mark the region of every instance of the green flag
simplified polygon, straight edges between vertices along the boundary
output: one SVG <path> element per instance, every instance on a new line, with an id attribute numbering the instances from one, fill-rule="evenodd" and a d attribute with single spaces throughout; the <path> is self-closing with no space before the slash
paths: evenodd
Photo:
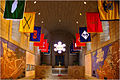
<path id="1" fill-rule="evenodd" d="M 25 0 L 6 0 L 5 10 L 4 14 L 4 18 L 7 19 L 22 19 L 23 18 L 24 8 L 25 4 Z"/>

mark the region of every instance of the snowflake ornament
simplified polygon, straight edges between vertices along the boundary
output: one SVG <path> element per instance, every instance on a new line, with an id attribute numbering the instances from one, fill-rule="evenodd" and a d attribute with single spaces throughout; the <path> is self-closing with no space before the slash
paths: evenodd
<path id="1" fill-rule="evenodd" d="M 59 53 L 60 54 L 63 52 L 61 51 L 65 52 L 67 50 L 63 47 L 67 46 L 64 44 L 63 45 L 61 41 L 59 41 L 58 44 L 54 44 L 54 48 L 55 46 L 54 51 Z"/>

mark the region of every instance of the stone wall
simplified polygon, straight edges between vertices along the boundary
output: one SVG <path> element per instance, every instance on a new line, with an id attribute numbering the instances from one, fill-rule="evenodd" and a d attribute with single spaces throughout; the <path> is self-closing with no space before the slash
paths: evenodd
<path id="1" fill-rule="evenodd" d="M 12 44 L 13 44 L 18 47 L 20 47 L 20 48 L 25 50 L 27 52 L 30 52 L 30 54 L 33 54 L 28 57 L 28 60 L 30 56 L 34 58 L 34 60 L 32 61 L 28 61 L 31 63 L 33 64 L 31 65 L 37 65 L 35 64 L 39 65 L 40 63 L 40 58 L 39 51 L 36 50 L 38 50 L 37 47 L 31 46 L 30 43 L 32 42 L 29 41 L 30 35 L 29 33 L 23 33 L 19 32 L 19 23 L 18 25 L 19 21 L 7 20 L 4 19 L 3 16 L 4 11 L 5 7 L 5 0 L 1 0 L 3 1 L 0 1 L 0 7 L 1 5 L 0 9 L 1 7 L 0 12 L 0 38 L 2 38 L 6 40 Z M 26 76 L 28 76 L 32 73 L 28 73 L 26 70 Z M 35 61 L 36 60 L 39 62 L 35 63 Z M 26 66 L 27 66 L 27 64 L 23 65 Z M 27 55 L 26 53 L 24 54 Z M 14 27 L 13 25 L 14 23 Z M 33 63 L 34 61 L 34 64 Z"/>
<path id="2" fill-rule="evenodd" d="M 85 56 L 89 56 L 88 55 L 93 53 L 100 49 L 104 50 L 103 49 L 104 47 L 111 44 L 112 45 L 117 42 L 117 44 L 113 46 L 111 50 L 112 50 L 112 54 L 114 54 L 113 50 L 114 52 L 113 48 L 114 49 L 118 52 L 115 54 L 116 56 L 119 55 L 119 46 L 117 46 L 119 43 L 120 38 L 119 33 L 120 28 L 119 25 L 119 21 L 108 21 L 109 23 L 109 31 L 110 39 L 108 41 L 102 42 L 100 40 L 100 33 L 92 33 L 91 36 L 91 41 L 92 39 L 91 44 L 91 49 L 92 50 L 88 51 L 86 49 Z M 99 77 L 95 76 L 98 78 L 104 79 L 105 78 L 110 78 L 108 79 L 114 78 L 114 79 L 118 78 L 118 75 L 115 76 L 117 77 L 114 76 L 115 74 L 106 73 L 109 75 L 105 75 L 104 73 L 104 77 L 101 72 L 101 74 L 97 73 L 95 74 L 99 74 Z M 92 65 L 96 66 L 95 65 L 94 63 L 90 64 L 88 64 L 92 66 Z M 118 64 L 118 63 L 115 62 L 115 64 L 113 64 L 114 66 Z M 115 57 L 116 60 L 118 60 L 118 57 Z M 105 66 L 103 65 L 101 65 L 101 68 Z M 91 58 L 91 62 L 93 62 L 92 59 L 94 58 Z M 92 74 L 90 71 L 91 74 L 88 76 L 92 75 L 93 71 Z M 85 65 L 86 67 L 88 66 L 86 65 Z M 108 53 L 103 53 L 106 54 Z M 110 56 L 105 56 L 108 57 Z M 103 63 L 105 63 L 104 61 Z M 117 73 L 116 71 L 115 73 Z M 107 48 L 106 49 L 107 51 Z M 110 72 L 110 69 L 109 70 Z M 115 77 L 112 77 L 113 76 Z"/>

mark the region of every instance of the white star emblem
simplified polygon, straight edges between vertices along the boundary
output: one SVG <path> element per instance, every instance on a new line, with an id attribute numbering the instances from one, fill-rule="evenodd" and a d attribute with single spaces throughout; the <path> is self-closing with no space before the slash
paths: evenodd
<path id="1" fill-rule="evenodd" d="M 89 36 L 89 34 L 84 30 L 81 36 L 86 40 Z"/>
<path id="2" fill-rule="evenodd" d="M 17 0 L 14 0 L 13 5 L 12 3 L 11 13 L 15 13 L 13 12 L 17 9 L 18 1 Z"/>
<path id="3" fill-rule="evenodd" d="M 54 48 L 55 46 L 54 51 L 58 52 L 56 51 L 58 51 L 59 54 L 63 52 L 61 51 L 65 52 L 66 49 L 63 47 L 67 46 L 65 44 L 61 44 L 63 43 L 59 41 L 58 44 L 54 44 Z"/>

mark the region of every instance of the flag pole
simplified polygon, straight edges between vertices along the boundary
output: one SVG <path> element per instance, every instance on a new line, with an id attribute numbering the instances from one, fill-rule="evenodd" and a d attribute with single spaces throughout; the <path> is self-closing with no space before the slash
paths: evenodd
<path id="1" fill-rule="evenodd" d="M 41 35 L 43 32 L 42 33 L 43 28 L 43 19 L 41 22 Z"/>

